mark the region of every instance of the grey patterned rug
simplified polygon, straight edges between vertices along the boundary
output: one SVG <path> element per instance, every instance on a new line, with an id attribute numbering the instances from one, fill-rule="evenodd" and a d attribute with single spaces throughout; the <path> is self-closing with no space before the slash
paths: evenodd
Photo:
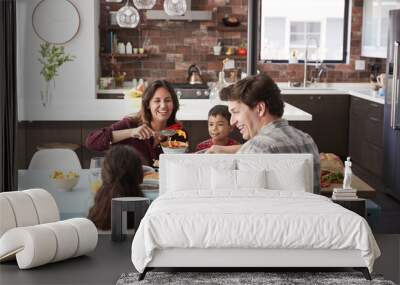
<path id="1" fill-rule="evenodd" d="M 139 285 L 154 284 L 161 285 L 165 284 L 178 285 L 194 284 L 231 285 L 261 284 L 276 285 L 318 284 L 331 285 L 354 285 L 362 284 L 396 285 L 392 281 L 384 280 L 382 276 L 376 275 L 372 275 L 373 281 L 366 280 L 361 272 L 148 272 L 144 280 L 138 281 L 139 273 L 134 273 L 122 274 L 115 285 Z"/>

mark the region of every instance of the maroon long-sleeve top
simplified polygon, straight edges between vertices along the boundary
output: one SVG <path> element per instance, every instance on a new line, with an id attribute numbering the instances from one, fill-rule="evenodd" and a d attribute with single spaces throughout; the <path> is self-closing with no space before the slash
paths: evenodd
<path id="1" fill-rule="evenodd" d="M 109 149 L 112 144 L 112 132 L 114 131 L 135 128 L 139 126 L 139 124 L 129 117 L 126 117 L 121 120 L 111 125 L 111 126 L 96 130 L 90 133 L 86 139 L 86 148 L 97 151 L 105 151 Z M 159 156 L 162 152 L 161 146 L 158 144 L 154 146 L 154 138 L 152 137 L 149 139 L 142 140 L 135 138 L 128 138 L 119 142 L 114 144 L 124 144 L 133 146 L 137 150 L 141 156 L 143 164 L 147 165 L 152 166 L 154 161 L 159 159 Z"/>
<path id="2" fill-rule="evenodd" d="M 121 120 L 111 125 L 111 126 L 96 130 L 90 133 L 86 139 L 86 147 L 91 150 L 98 151 L 105 151 L 109 149 L 112 145 L 112 132 L 117 130 L 121 130 L 139 127 L 139 123 L 135 120 L 129 117 L 126 117 Z M 113 144 L 124 144 L 133 146 L 139 153 L 141 157 L 143 164 L 151 166 L 153 165 L 154 161 L 159 159 L 159 155 L 163 153 L 160 144 L 154 145 L 154 139 L 153 137 L 143 140 L 135 138 L 128 138 L 119 142 Z M 173 129 L 182 129 L 182 125 L 178 123 L 167 127 Z M 171 138 L 175 139 L 175 135 Z"/>

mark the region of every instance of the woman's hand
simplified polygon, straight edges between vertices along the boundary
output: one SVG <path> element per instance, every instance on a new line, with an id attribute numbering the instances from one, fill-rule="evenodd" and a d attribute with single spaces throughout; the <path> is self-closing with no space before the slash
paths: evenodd
<path id="1" fill-rule="evenodd" d="M 144 124 L 136 128 L 131 129 L 131 131 L 130 136 L 133 138 L 137 138 L 141 140 L 149 139 L 150 138 L 154 136 L 155 136 L 155 132 L 147 125 Z"/>

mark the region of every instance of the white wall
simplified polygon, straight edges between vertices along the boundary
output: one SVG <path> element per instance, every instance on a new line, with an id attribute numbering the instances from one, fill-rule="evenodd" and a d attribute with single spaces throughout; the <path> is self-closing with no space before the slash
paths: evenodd
<path id="1" fill-rule="evenodd" d="M 65 52 L 76 56 L 73 62 L 68 62 L 61 67 L 56 78 L 56 86 L 53 91 L 52 103 L 46 107 L 41 106 L 40 91 L 43 87 L 44 81 L 40 74 L 41 65 L 38 61 L 41 40 L 36 35 L 32 26 L 32 13 L 36 5 L 41 0 L 17 0 L 17 36 L 18 106 L 18 120 L 77 120 L 85 117 L 86 112 L 95 112 L 94 107 L 97 103 L 95 98 L 98 61 L 98 32 L 99 0 L 70 0 L 76 7 L 80 15 L 80 26 L 77 36 L 65 45 Z"/>

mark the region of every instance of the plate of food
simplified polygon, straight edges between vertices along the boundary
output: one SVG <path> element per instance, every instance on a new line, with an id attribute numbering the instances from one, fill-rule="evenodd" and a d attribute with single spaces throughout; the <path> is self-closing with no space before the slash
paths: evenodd
<path id="1" fill-rule="evenodd" d="M 163 151 L 166 154 L 181 154 L 187 152 L 188 148 L 188 143 L 174 140 L 167 140 L 169 141 L 162 142 L 160 143 Z"/>

